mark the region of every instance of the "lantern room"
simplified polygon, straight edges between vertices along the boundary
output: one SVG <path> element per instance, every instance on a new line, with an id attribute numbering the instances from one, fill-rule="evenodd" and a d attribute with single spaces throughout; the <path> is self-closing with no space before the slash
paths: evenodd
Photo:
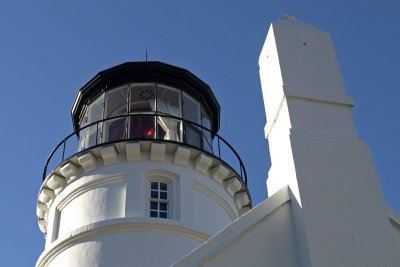
<path id="1" fill-rule="evenodd" d="M 101 72 L 96 75 L 80 89 L 73 106 L 72 112 L 74 127 L 78 134 L 79 143 L 78 152 L 95 146 L 125 140 L 140 140 L 151 139 L 181 143 L 198 148 L 207 152 L 211 153 L 213 149 L 213 137 L 219 129 L 219 121 L 220 107 L 209 86 L 188 71 L 180 68 L 159 62 L 128 62 Z"/>

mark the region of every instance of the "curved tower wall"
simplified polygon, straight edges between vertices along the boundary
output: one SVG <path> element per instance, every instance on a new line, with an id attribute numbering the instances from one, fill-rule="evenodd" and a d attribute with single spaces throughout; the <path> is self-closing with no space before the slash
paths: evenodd
<path id="1" fill-rule="evenodd" d="M 248 210 L 249 199 L 247 193 L 243 194 L 243 186 L 234 173 L 221 162 L 199 151 L 172 144 L 163 144 L 149 141 L 137 143 L 122 143 L 95 149 L 71 159 L 60 166 L 57 174 L 50 175 L 43 184 L 42 188 L 54 187 L 54 181 L 58 179 L 58 186 L 53 190 L 54 196 L 48 203 L 50 207 L 46 215 L 46 247 L 36 266 L 108 266 L 113 262 L 118 262 L 119 266 L 131 266 L 132 262 L 145 266 L 167 266 L 178 260 Z M 168 183 L 168 203 L 169 211 L 168 218 L 150 218 L 150 185 L 153 180 Z M 38 199 L 42 198 L 47 191 L 42 189 Z"/>

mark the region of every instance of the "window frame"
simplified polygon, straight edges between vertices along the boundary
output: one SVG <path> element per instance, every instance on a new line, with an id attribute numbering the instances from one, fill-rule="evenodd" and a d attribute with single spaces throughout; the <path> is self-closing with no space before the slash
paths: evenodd
<path id="1" fill-rule="evenodd" d="M 156 175 L 147 178 L 147 188 L 146 193 L 147 191 L 146 197 L 147 203 L 146 216 L 152 218 L 168 219 L 172 219 L 174 217 L 173 214 L 174 211 L 173 206 L 173 201 L 172 197 L 173 193 L 173 180 L 164 176 Z M 167 184 L 167 199 L 165 200 L 159 198 L 157 199 L 151 197 L 151 183 L 154 182 L 163 183 Z M 167 203 L 167 216 L 166 218 L 156 217 L 151 217 L 150 214 L 150 209 L 151 211 L 150 204 L 152 202 L 163 203 Z"/>
<path id="2" fill-rule="evenodd" d="M 143 216 L 146 217 L 156 219 L 165 219 L 161 218 L 150 217 L 150 203 L 152 199 L 151 196 L 151 182 L 157 182 L 166 183 L 167 185 L 168 210 L 167 219 L 180 220 L 180 199 L 179 188 L 180 184 L 179 180 L 179 175 L 175 173 L 165 170 L 155 169 L 151 169 L 142 172 L 142 188 L 144 193 L 142 195 L 142 200 Z"/>
<path id="3" fill-rule="evenodd" d="M 155 180 L 157 181 L 150 181 L 150 192 L 149 203 L 150 201 L 149 208 L 149 216 L 152 218 L 159 218 L 168 219 L 170 214 L 170 194 L 169 190 L 170 186 L 169 183 L 165 183 L 164 181 Z M 161 203 L 166 205 L 166 209 L 165 214 L 166 212 L 166 216 L 165 218 L 160 216 L 160 213 L 163 212 L 160 207 Z M 165 191 L 167 195 L 166 199 L 161 199 L 161 193 Z M 151 203 L 157 203 L 157 209 L 152 209 L 151 207 Z M 153 198 L 152 196 L 152 192 L 153 192 L 156 191 L 157 193 L 157 198 Z M 156 190 L 152 188 L 152 183 L 157 183 L 157 188 Z M 162 190 L 161 188 L 161 184 L 165 184 L 167 188 L 166 190 Z M 157 216 L 156 217 L 152 216 L 151 215 L 152 211 L 156 211 L 157 212 Z"/>

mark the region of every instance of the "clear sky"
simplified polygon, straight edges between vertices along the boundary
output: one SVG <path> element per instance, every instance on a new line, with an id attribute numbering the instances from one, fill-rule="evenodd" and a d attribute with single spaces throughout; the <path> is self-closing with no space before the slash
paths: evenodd
<path id="1" fill-rule="evenodd" d="M 400 163 L 399 120 L 400 108 L 397 104 L 400 98 L 399 82 L 400 42 L 398 15 L 399 1 L 373 1 L 365 0 L 343 1 L 303 1 L 299 0 L 261 1 L 164 1 L 16 1 L 0 0 L 0 110 L 3 121 L 0 134 L 2 191 L 0 195 L 1 227 L 3 233 L 0 240 L 0 256 L 3 266 L 33 266 L 44 247 L 44 238 L 38 227 L 35 213 L 37 196 L 44 164 L 53 147 L 72 131 L 70 111 L 78 89 L 97 72 L 127 61 L 144 61 L 147 48 L 149 60 L 160 61 L 187 69 L 210 85 L 221 106 L 221 135 L 235 147 L 246 166 L 253 203 L 257 204 L 267 197 L 265 182 L 270 165 L 268 144 L 264 137 L 263 129 L 266 122 L 258 73 L 258 57 L 271 22 L 288 13 L 299 19 L 331 33 L 347 92 L 354 99 L 353 115 L 360 138 L 365 139 L 371 149 L 385 200 L 390 207 L 400 213 L 400 186 L 399 167 Z"/>

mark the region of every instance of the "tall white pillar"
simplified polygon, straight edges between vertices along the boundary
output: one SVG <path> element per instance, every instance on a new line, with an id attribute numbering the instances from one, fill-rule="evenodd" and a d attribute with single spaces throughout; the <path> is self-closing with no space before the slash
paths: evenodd
<path id="1" fill-rule="evenodd" d="M 269 196 L 288 184 L 299 204 L 304 222 L 304 229 L 309 251 L 309 261 L 312 266 L 397 266 L 400 261 L 397 248 L 391 231 L 390 224 L 371 154 L 364 141 L 358 138 L 351 113 L 353 105 L 352 98 L 346 94 L 331 39 L 329 34 L 287 15 L 272 23 L 259 59 L 261 83 L 268 122 L 265 128 L 266 137 L 269 141 L 272 165 L 267 182 Z"/>

